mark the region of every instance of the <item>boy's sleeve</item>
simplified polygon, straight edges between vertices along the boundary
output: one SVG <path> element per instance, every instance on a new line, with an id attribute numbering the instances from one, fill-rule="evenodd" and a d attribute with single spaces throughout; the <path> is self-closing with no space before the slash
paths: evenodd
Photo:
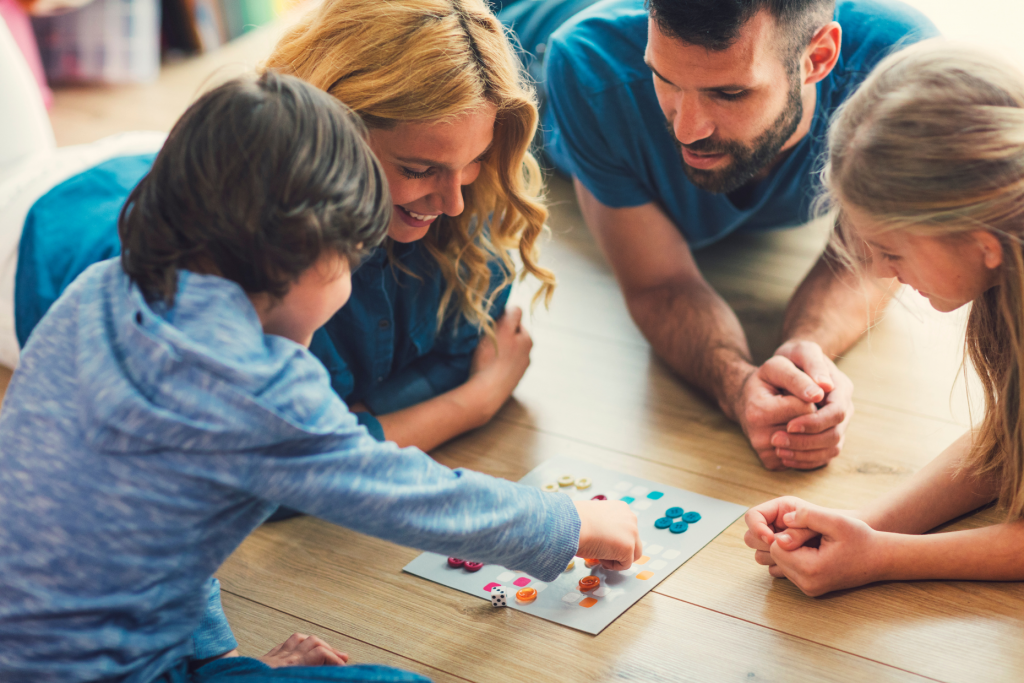
<path id="1" fill-rule="evenodd" d="M 238 485 L 257 496 L 364 533 L 410 547 L 523 570 L 543 581 L 555 580 L 578 549 L 580 521 L 572 500 L 567 495 L 547 492 L 467 470 L 446 468 L 415 448 L 400 449 L 392 442 L 377 443 L 347 414 L 340 421 L 345 425 L 323 439 L 331 449 L 304 455 L 240 455 L 249 462 L 237 464 L 245 473 Z"/>
<path id="2" fill-rule="evenodd" d="M 223 610 L 220 597 L 220 582 L 215 578 L 210 578 L 207 584 L 207 606 L 200 625 L 193 633 L 192 637 L 194 650 L 192 660 L 205 660 L 220 656 L 237 648 L 238 646 Z"/>
<path id="3" fill-rule="evenodd" d="M 375 388 L 364 398 L 364 402 L 374 415 L 386 415 L 423 402 L 463 384 L 467 381 L 473 355 L 480 341 L 481 331 L 458 313 L 452 316 L 438 333 L 431 351 L 397 372 Z M 506 283 L 495 296 L 489 313 L 495 321 L 504 314 L 512 286 Z M 500 261 L 492 261 L 489 265 L 491 272 L 490 289 L 488 296 L 506 280 Z"/>

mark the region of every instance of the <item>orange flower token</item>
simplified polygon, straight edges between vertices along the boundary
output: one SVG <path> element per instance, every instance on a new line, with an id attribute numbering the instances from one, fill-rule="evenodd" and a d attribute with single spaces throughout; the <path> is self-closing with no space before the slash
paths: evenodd
<path id="1" fill-rule="evenodd" d="M 526 587 L 516 591 L 516 600 L 524 603 L 533 601 L 537 596 L 537 589 L 530 587 Z"/>
<path id="2" fill-rule="evenodd" d="M 599 577 L 595 576 L 585 576 L 579 580 L 579 588 L 580 592 L 588 592 L 599 587 L 601 582 Z"/>
<path id="3" fill-rule="evenodd" d="M 587 568 L 591 568 L 600 564 L 600 560 L 598 559 L 585 559 L 585 565 Z"/>

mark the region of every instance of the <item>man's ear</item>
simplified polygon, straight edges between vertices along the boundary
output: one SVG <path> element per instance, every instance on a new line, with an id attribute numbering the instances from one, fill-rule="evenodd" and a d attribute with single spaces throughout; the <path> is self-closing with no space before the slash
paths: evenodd
<path id="1" fill-rule="evenodd" d="M 975 240 L 981 250 L 985 267 L 991 270 L 995 269 L 1002 265 L 1004 256 L 1002 243 L 996 235 L 986 230 L 976 230 L 971 233 L 971 237 Z"/>
<path id="2" fill-rule="evenodd" d="M 803 82 L 804 86 L 815 84 L 827 77 L 835 66 L 840 55 L 842 35 L 842 28 L 838 22 L 832 21 L 822 27 L 816 31 L 802 57 L 805 76 Z"/>

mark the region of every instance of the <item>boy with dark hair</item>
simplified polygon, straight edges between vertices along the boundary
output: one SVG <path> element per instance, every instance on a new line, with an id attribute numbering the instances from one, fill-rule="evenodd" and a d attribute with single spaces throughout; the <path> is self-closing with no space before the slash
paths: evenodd
<path id="1" fill-rule="evenodd" d="M 737 315 L 701 275 L 691 252 L 735 233 L 764 231 L 801 224 L 810 218 L 817 160 L 822 156 L 829 117 L 884 56 L 904 45 L 937 34 L 929 19 L 898 0 L 613 0 L 568 0 L 576 6 L 589 5 L 556 28 L 537 19 L 554 14 L 557 0 L 520 0 L 507 4 L 500 17 L 515 28 L 525 49 L 541 57 L 546 104 L 543 119 L 546 154 L 558 169 L 573 178 L 584 219 L 610 263 L 634 320 L 657 354 L 682 378 L 713 398 L 728 417 L 738 422 L 766 468 L 819 468 L 840 453 L 853 408 L 851 382 L 832 361 L 852 346 L 884 308 L 888 295 L 837 266 L 825 251 L 794 293 L 783 320 L 782 343 L 769 360 L 757 367 Z"/>
<path id="2" fill-rule="evenodd" d="M 122 258 L 94 264 L 69 287 L 34 331 L 8 390 L 0 418 L 0 677 L 6 683 L 270 681 L 418 681 L 424 678 L 384 667 L 294 668 L 277 675 L 269 667 L 299 664 L 345 664 L 347 657 L 318 640 L 294 636 L 259 661 L 237 656 L 212 574 L 241 541 L 280 504 L 394 542 L 528 571 L 542 581 L 556 578 L 576 553 L 601 558 L 608 569 L 624 569 L 641 555 L 635 516 L 622 502 L 578 501 L 468 471 L 451 471 L 417 450 L 374 441 L 332 390 L 325 369 L 306 348 L 312 335 L 349 297 L 351 268 L 361 252 L 384 239 L 392 208 L 382 170 L 368 149 L 359 120 L 330 96 L 297 79 L 268 72 L 259 78 L 234 80 L 204 95 L 182 117 L 121 215 Z"/>

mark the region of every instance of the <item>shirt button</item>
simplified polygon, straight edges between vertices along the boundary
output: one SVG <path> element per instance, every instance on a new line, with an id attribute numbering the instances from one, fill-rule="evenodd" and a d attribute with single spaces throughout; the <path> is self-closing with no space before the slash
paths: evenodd
<path id="1" fill-rule="evenodd" d="M 378 324 L 378 327 L 382 330 L 386 329 L 390 326 L 390 322 L 386 319 L 381 319 Z"/>

